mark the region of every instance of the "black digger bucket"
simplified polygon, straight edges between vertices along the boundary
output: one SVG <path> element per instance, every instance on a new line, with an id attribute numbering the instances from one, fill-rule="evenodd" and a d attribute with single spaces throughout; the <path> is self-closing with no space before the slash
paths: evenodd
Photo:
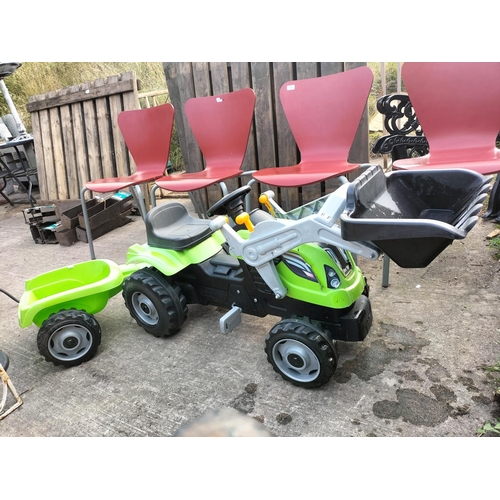
<path id="1" fill-rule="evenodd" d="M 369 169 L 352 182 L 347 191 L 346 208 L 340 220 L 342 238 L 348 241 L 362 241 L 371 242 L 402 268 L 424 268 L 435 259 L 442 251 L 456 239 L 463 239 L 474 226 L 478 219 L 477 215 L 481 209 L 490 187 L 491 176 L 486 177 L 472 171 L 460 169 L 438 170 L 419 170 L 397 171 L 385 174 L 380 166 Z"/>

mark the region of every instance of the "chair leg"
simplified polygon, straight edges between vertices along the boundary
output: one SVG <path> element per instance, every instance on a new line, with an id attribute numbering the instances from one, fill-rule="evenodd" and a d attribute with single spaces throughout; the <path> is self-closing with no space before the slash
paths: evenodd
<path id="1" fill-rule="evenodd" d="M 134 185 L 129 188 L 138 206 L 142 218 L 145 222 L 146 214 L 147 216 L 147 211 L 142 193 L 142 191 L 140 185 Z"/>
<path id="2" fill-rule="evenodd" d="M 382 287 L 387 288 L 389 285 L 389 276 L 390 258 L 386 255 L 384 253 L 383 260 L 383 266 Z"/>
<path id="3" fill-rule="evenodd" d="M 154 185 L 151 188 L 150 196 L 151 206 L 152 208 L 156 207 L 156 200 L 155 193 L 158 187 L 160 187 L 156 184 L 152 184 Z"/>
<path id="4" fill-rule="evenodd" d="M 251 203 L 250 192 L 246 195 L 245 200 L 245 211 L 248 213 L 250 213 L 251 209 Z M 257 182 L 255 178 L 254 180 L 253 177 L 247 184 L 248 186 L 252 186 L 253 184 Z"/>
<path id="5" fill-rule="evenodd" d="M 200 190 L 193 192 L 189 192 L 188 194 L 195 210 L 199 218 L 202 219 L 206 218 L 204 212 L 203 208 L 202 210 L 203 205 L 203 201 L 201 199 L 201 195 L 199 191 Z M 198 202 L 197 197 L 198 195 L 200 198 L 200 202 Z"/>
<path id="6" fill-rule="evenodd" d="M 96 260 L 93 243 L 92 235 L 90 227 L 88 212 L 85 199 L 85 192 L 89 190 L 85 186 L 81 191 L 80 197 L 82 206 L 82 211 L 84 219 L 87 237 L 91 258 L 92 260 Z"/>
<path id="7" fill-rule="evenodd" d="M 4 191 L 0 191 L 0 193 L 5 200 L 12 206 L 14 206 L 14 205 L 10 199 L 2 192 Z"/>
<path id="8" fill-rule="evenodd" d="M 7 186 L 7 181 L 6 183 L 5 179 L 2 179 L 3 187 L 0 188 L 0 195 L 12 206 L 14 206 L 13 202 L 12 202 L 4 192 Z"/>
<path id="9" fill-rule="evenodd" d="M 28 196 L 29 202 L 32 208 L 33 206 L 34 208 L 36 201 L 31 194 L 32 184 L 30 180 L 28 176 L 27 178 L 30 185 L 29 191 L 20 180 L 13 172 L 3 160 L 0 160 L 0 162 L 9 173 L 9 177 L 13 180 L 14 180 L 21 190 L 25 192 Z M 5 199 L 5 196 L 2 192 L 2 194 Z M 8 199 L 9 203 L 11 202 Z"/>
<path id="10" fill-rule="evenodd" d="M 499 216 L 500 208 L 500 173 L 498 173 L 495 180 L 494 184 L 491 190 L 487 209 L 483 216 L 484 218 L 497 217 Z"/>

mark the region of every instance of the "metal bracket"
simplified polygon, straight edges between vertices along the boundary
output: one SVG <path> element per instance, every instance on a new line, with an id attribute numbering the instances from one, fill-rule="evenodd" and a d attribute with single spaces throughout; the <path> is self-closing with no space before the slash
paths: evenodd
<path id="1" fill-rule="evenodd" d="M 226 313 L 223 317 L 220 318 L 220 329 L 221 333 L 227 334 L 236 328 L 241 322 L 241 316 L 242 308 L 233 305 L 232 309 Z"/>

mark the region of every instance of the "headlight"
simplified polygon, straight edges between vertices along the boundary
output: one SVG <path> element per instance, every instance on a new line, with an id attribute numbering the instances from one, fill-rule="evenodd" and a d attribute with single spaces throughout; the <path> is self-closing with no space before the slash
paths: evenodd
<path id="1" fill-rule="evenodd" d="M 325 271 L 327 284 L 328 288 L 335 289 L 339 287 L 341 283 L 340 279 L 338 275 L 334 269 L 330 267 L 325 265 Z"/>

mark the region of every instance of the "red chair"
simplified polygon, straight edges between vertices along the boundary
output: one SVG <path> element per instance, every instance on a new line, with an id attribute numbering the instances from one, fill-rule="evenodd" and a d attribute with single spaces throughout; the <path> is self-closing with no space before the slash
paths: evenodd
<path id="1" fill-rule="evenodd" d="M 249 88 L 244 89 L 214 96 L 190 98 L 185 105 L 185 113 L 190 127 L 204 157 L 205 165 L 203 171 L 173 174 L 157 179 L 153 190 L 158 187 L 175 192 L 192 192 L 216 184 L 220 184 L 223 195 L 228 194 L 224 181 L 231 178 L 251 174 L 251 171 L 245 171 L 241 170 L 246 151 L 251 128 L 255 103 L 255 92 Z M 200 216 L 201 212 L 192 195 L 191 198 Z M 151 197 L 154 205 L 154 190 Z"/>
<path id="2" fill-rule="evenodd" d="M 253 174 L 254 179 L 267 184 L 280 187 L 298 187 L 322 181 L 334 177 L 342 176 L 358 168 L 359 164 L 348 163 L 347 159 L 359 125 L 369 94 L 373 80 L 373 72 L 367 67 L 361 67 L 348 71 L 331 75 L 287 82 L 280 88 L 280 99 L 293 136 L 300 151 L 301 160 L 298 165 L 263 169 Z"/>
<path id="3" fill-rule="evenodd" d="M 429 145 L 429 154 L 419 157 L 398 160 L 393 163 L 393 169 L 411 169 L 450 168 L 469 169 L 484 175 L 500 172 L 500 150 L 494 145 L 500 129 L 500 63 L 486 62 L 455 62 L 437 63 L 405 62 L 402 67 L 402 77 L 409 97 Z"/>
<path id="4" fill-rule="evenodd" d="M 425 156 L 396 160 L 392 165 L 393 170 L 413 169 L 469 169 L 484 175 L 494 174 L 500 171 L 500 150 L 494 145 L 500 129 L 500 63 L 466 62 L 405 62 L 402 67 L 402 76 L 408 95 L 429 145 L 429 153 Z M 383 286 L 388 286 L 389 258 L 384 255 L 384 273 Z"/>
<path id="5" fill-rule="evenodd" d="M 121 177 L 100 179 L 87 182 L 81 192 L 82 209 L 85 222 L 88 242 L 92 259 L 95 259 L 92 236 L 89 224 L 89 218 L 84 196 L 86 191 L 102 193 L 109 193 L 129 188 L 132 193 L 139 207 L 143 220 L 146 215 L 145 205 L 139 185 L 150 182 L 164 175 L 168 163 L 174 119 L 174 107 L 169 103 L 161 105 L 144 109 L 123 111 L 118 116 L 118 125 L 126 145 L 136 164 L 136 170 L 132 175 Z"/>

